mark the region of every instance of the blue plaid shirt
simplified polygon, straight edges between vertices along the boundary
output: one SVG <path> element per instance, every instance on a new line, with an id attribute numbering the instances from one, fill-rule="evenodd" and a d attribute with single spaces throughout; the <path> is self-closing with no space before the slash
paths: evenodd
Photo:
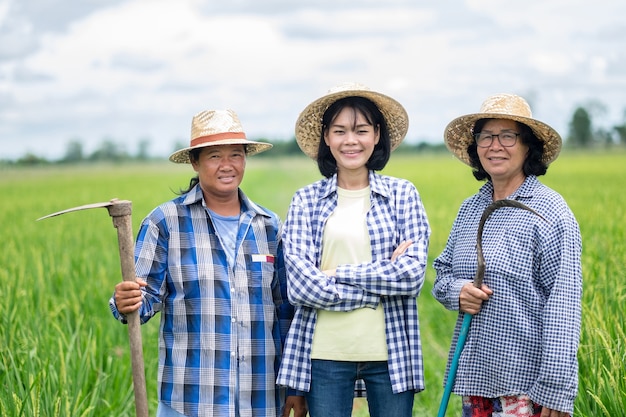
<path id="1" fill-rule="evenodd" d="M 582 246 L 578 223 L 562 197 L 554 191 L 540 183 L 535 176 L 529 176 L 518 190 L 508 198 L 518 200 L 541 214 L 547 221 L 525 210 L 506 207 L 494 211 L 485 224 L 482 243 L 486 266 L 484 282 L 495 292 L 474 317 L 459 363 L 453 392 L 460 395 L 473 395 L 493 398 L 498 396 L 527 394 L 536 403 L 549 408 L 571 413 L 577 392 L 577 351 L 580 332 L 582 284 L 581 254 Z M 467 199 L 461 206 L 443 253 L 433 262 L 437 275 L 432 295 L 448 309 L 458 311 L 461 286 L 473 280 L 477 265 L 476 250 L 477 227 L 483 211 L 492 201 L 493 185 L 488 181 L 477 194 Z M 451 361 L 462 321 L 461 316 L 457 322 L 449 356 Z"/>
<path id="2" fill-rule="evenodd" d="M 384 310 L 389 369 L 393 393 L 424 390 L 422 355 L 416 298 L 422 288 L 426 266 L 430 230 L 426 214 L 417 191 L 409 181 L 380 175 L 372 171 L 369 175 L 371 194 L 371 207 L 366 218 L 372 248 L 372 263 L 338 265 L 335 277 L 329 277 L 320 271 L 323 230 L 327 220 L 337 206 L 337 176 L 318 181 L 299 190 L 293 197 L 283 231 L 289 300 L 296 306 L 296 311 L 287 339 L 277 383 L 303 391 L 309 391 L 311 375 L 311 346 L 316 320 L 316 309 L 347 311 L 364 307 L 375 308 L 381 301 Z M 394 249 L 404 240 L 412 240 L 413 244 L 395 262 L 390 261 Z"/>
<path id="3" fill-rule="evenodd" d="M 159 400 L 185 416 L 235 416 L 236 408 L 241 416 L 278 416 L 285 397 L 275 384 L 279 355 L 294 309 L 286 301 L 286 282 L 280 237 L 280 222 L 276 215 L 253 203 L 240 191 L 242 212 L 237 233 L 236 264 L 229 266 L 226 255 L 204 202 L 200 187 L 196 186 L 190 192 L 156 208 L 143 220 L 136 244 L 136 275 L 147 281 L 140 313 L 142 324 L 161 311 L 159 346 Z M 110 304 L 115 317 L 124 322 L 112 298 Z"/>

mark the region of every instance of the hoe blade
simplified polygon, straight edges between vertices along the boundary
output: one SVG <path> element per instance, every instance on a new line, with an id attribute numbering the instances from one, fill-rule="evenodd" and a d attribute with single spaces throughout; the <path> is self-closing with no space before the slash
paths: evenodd
<path id="1" fill-rule="evenodd" d="M 48 218 L 60 215 L 71 212 L 90 209 L 97 208 L 103 208 L 112 206 L 115 204 L 122 203 L 125 202 L 117 199 L 113 199 L 107 202 L 93 203 L 67 209 L 47 215 L 37 219 L 37 221 Z"/>

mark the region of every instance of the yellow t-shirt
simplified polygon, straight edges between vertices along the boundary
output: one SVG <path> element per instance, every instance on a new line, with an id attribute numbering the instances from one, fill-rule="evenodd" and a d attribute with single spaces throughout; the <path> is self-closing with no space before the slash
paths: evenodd
<path id="1" fill-rule="evenodd" d="M 384 311 L 380 303 L 376 309 L 363 308 L 348 312 L 317 310 L 317 318 L 312 347 L 311 358 L 316 359 L 351 361 L 387 361 L 387 347 L 385 333 Z M 366 223 L 366 214 L 370 208 L 370 187 L 359 190 L 346 190 L 338 187 L 338 205 L 327 221 L 324 231 L 321 270 L 333 269 L 342 264 L 357 264 L 371 261 L 371 245 Z"/>

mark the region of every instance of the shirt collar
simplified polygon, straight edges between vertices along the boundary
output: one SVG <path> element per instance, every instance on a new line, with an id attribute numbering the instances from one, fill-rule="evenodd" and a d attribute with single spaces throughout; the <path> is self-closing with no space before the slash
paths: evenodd
<path id="1" fill-rule="evenodd" d="M 239 199 L 241 203 L 241 211 L 246 212 L 250 211 L 251 212 L 268 217 L 270 217 L 268 213 L 258 205 L 250 200 L 243 192 L 241 189 L 238 189 Z M 204 199 L 203 195 L 202 190 L 199 184 L 196 184 L 184 197 L 182 204 L 185 205 L 190 205 L 199 203 L 202 204 Z M 202 205 L 206 207 L 206 203 Z"/>
<path id="2" fill-rule="evenodd" d="M 516 200 L 533 198 L 532 197 L 538 183 L 538 178 L 534 175 L 528 175 L 518 189 L 506 198 Z M 489 181 L 481 187 L 479 191 L 480 197 L 490 202 L 493 200 L 493 185 L 491 181 Z"/>
<path id="3" fill-rule="evenodd" d="M 388 198 L 389 192 L 381 176 L 374 171 L 370 169 L 369 174 L 369 184 L 371 192 L 379 194 Z M 337 174 L 335 173 L 332 177 L 328 178 L 321 190 L 320 195 L 321 198 L 325 198 L 332 194 L 336 192 L 337 188 Z"/>
<path id="4" fill-rule="evenodd" d="M 527 199 L 532 198 L 535 190 L 538 183 L 538 179 L 535 175 L 531 175 L 526 178 L 524 182 L 513 195 L 514 199 Z"/>

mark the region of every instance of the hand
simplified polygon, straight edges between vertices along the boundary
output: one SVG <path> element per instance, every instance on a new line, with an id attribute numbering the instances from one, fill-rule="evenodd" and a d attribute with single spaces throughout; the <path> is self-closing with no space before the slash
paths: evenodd
<path id="1" fill-rule="evenodd" d="M 392 263 L 396 259 L 401 255 L 406 252 L 407 248 L 414 243 L 410 240 L 406 240 L 408 241 L 403 241 L 394 251 L 392 255 L 391 259 Z M 325 275 L 330 276 L 335 276 L 336 274 L 336 269 L 331 269 L 333 270 L 324 270 L 322 271 Z"/>
<path id="2" fill-rule="evenodd" d="M 542 407 L 542 410 L 540 416 L 543 417 L 570 417 L 570 414 L 565 412 L 561 412 L 553 409 L 545 408 L 547 407 Z"/>
<path id="3" fill-rule="evenodd" d="M 413 242 L 410 240 L 406 240 L 408 241 L 403 241 L 394 251 L 392 255 L 391 260 L 392 262 L 405 252 L 408 248 Z"/>
<path id="4" fill-rule="evenodd" d="M 288 396 L 285 402 L 285 406 L 283 412 L 282 417 L 289 417 L 292 409 L 294 412 L 293 417 L 305 417 L 308 411 L 305 400 L 304 396 Z"/>
<path id="5" fill-rule="evenodd" d="M 462 287 L 459 298 L 459 307 L 460 311 L 472 314 L 477 314 L 480 310 L 483 302 L 488 300 L 493 293 L 493 291 L 484 284 L 480 288 L 476 288 L 472 283 L 468 283 Z"/>
<path id="6" fill-rule="evenodd" d="M 141 287 L 145 287 L 147 283 L 138 277 L 135 282 L 127 281 L 123 281 L 117 284 L 115 287 L 114 299 L 119 313 L 126 314 L 138 310 L 142 303 L 142 296 Z"/>

